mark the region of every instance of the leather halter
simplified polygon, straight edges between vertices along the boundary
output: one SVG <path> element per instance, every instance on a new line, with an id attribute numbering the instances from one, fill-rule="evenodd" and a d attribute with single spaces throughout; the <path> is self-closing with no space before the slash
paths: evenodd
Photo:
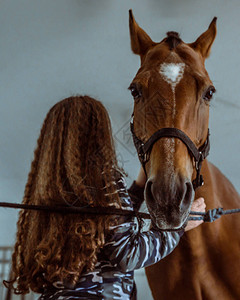
<path id="1" fill-rule="evenodd" d="M 171 137 L 180 139 L 186 146 L 191 155 L 194 157 L 195 162 L 195 166 L 197 174 L 195 179 L 192 182 L 194 190 L 198 187 L 202 186 L 204 183 L 202 175 L 200 173 L 203 160 L 208 156 L 210 149 L 209 132 L 209 128 L 207 138 L 203 145 L 198 149 L 192 141 L 184 132 L 179 129 L 175 128 L 162 128 L 155 132 L 145 143 L 140 139 L 136 135 L 134 131 L 133 118 L 130 123 L 130 127 L 133 139 L 134 144 L 138 154 L 138 156 L 147 177 L 147 173 L 145 167 L 146 163 L 149 161 L 151 152 L 153 146 L 160 138 L 167 137 Z"/>

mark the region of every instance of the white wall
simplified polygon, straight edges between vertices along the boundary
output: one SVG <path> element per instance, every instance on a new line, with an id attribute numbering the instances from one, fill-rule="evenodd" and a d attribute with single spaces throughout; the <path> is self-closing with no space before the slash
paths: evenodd
<path id="1" fill-rule="evenodd" d="M 127 88 L 139 66 L 139 58 L 131 53 L 130 48 L 128 28 L 128 9 L 132 8 L 138 23 L 149 33 L 153 40 L 160 41 L 168 30 L 180 31 L 182 39 L 187 42 L 192 42 L 206 29 L 214 16 L 218 16 L 218 35 L 213 47 L 211 56 L 205 65 L 217 89 L 217 94 L 212 104 L 210 121 L 211 135 L 211 151 L 210 158 L 230 179 L 240 192 L 239 172 L 240 158 L 239 154 L 240 146 L 239 136 L 240 122 L 239 83 L 240 65 L 240 37 L 239 33 L 240 23 L 240 2 L 236 0 L 227 1 L 221 0 L 203 1 L 185 0 L 147 0 L 130 1 L 124 0 L 40 0 L 1 0 L 0 5 L 0 166 L 0 201 L 20 202 L 21 200 L 35 145 L 45 115 L 51 106 L 60 100 L 73 94 L 87 94 L 101 100 L 109 110 L 117 140 L 119 158 L 129 174 L 128 184 L 134 178 L 139 166 L 134 148 L 127 140 L 129 121 L 133 105 L 131 96 Z M 0 208 L 0 245 L 10 245 L 14 243 L 15 227 L 18 212 Z M 142 287 L 139 299 L 151 299 L 148 289 Z M 119 141 L 124 143 L 129 149 L 125 149 Z"/>

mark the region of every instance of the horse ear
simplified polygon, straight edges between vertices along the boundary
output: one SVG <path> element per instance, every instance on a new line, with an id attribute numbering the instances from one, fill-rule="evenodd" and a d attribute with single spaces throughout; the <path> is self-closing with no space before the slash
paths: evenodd
<path id="1" fill-rule="evenodd" d="M 189 44 L 192 48 L 200 53 L 205 60 L 210 54 L 211 48 L 211 47 L 215 39 L 217 31 L 216 25 L 217 17 L 214 17 L 209 27 L 195 42 L 191 44 Z"/>
<path id="2" fill-rule="evenodd" d="M 155 44 L 144 30 L 141 28 L 139 26 L 135 20 L 134 16 L 133 15 L 132 10 L 129 10 L 129 26 L 130 32 L 131 46 L 133 53 L 137 54 L 141 56 L 144 55 L 151 46 L 155 45 Z"/>

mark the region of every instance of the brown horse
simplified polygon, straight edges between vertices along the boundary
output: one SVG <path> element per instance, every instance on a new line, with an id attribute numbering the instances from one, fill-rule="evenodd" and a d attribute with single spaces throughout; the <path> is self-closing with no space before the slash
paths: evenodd
<path id="1" fill-rule="evenodd" d="M 209 104 L 215 90 L 204 65 L 204 61 L 208 56 L 216 35 L 216 18 L 214 18 L 209 27 L 195 42 L 190 44 L 184 43 L 176 32 L 169 32 L 166 37 L 159 43 L 153 42 L 143 29 L 139 27 L 130 10 L 130 31 L 132 51 L 141 57 L 141 66 L 131 84 L 130 89 L 134 98 L 134 120 L 133 125 L 136 136 L 144 143 L 159 129 L 168 127 L 180 129 L 191 139 L 198 149 L 206 142 L 208 134 Z M 158 263 L 145 269 L 154 299 L 173 300 L 235 300 L 240 299 L 240 215 L 232 215 L 223 217 L 213 223 L 206 223 L 191 231 L 184 234 L 179 245 L 173 253 Z M 176 229 L 184 225 L 188 217 L 192 202 L 194 198 L 204 197 L 208 209 L 223 207 L 227 209 L 240 207 L 240 197 L 232 185 L 222 173 L 210 162 L 204 160 L 201 171 L 204 178 L 205 184 L 194 191 L 192 181 L 196 176 L 195 162 L 190 152 L 186 146 L 180 139 L 173 137 L 163 137 L 154 143 L 145 166 L 148 179 L 145 188 L 145 200 L 153 222 L 161 229 Z"/>

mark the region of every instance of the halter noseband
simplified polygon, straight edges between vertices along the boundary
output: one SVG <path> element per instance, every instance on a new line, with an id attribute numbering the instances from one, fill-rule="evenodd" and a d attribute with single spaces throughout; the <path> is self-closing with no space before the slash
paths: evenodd
<path id="1" fill-rule="evenodd" d="M 142 165 L 147 177 L 146 169 L 145 168 L 145 164 L 149 161 L 152 148 L 155 142 L 157 142 L 160 138 L 167 137 L 172 137 L 180 139 L 183 143 L 187 146 L 188 150 L 195 159 L 195 166 L 197 174 L 195 179 L 192 182 L 194 190 L 198 187 L 203 185 L 204 183 L 202 175 L 200 173 L 203 160 L 208 156 L 210 149 L 209 132 L 209 128 L 207 138 L 203 145 L 198 149 L 192 141 L 184 132 L 179 129 L 175 128 L 162 128 L 154 133 L 145 143 L 135 135 L 133 122 L 131 119 L 130 126 L 134 144 L 138 154 L 139 159 Z"/>

